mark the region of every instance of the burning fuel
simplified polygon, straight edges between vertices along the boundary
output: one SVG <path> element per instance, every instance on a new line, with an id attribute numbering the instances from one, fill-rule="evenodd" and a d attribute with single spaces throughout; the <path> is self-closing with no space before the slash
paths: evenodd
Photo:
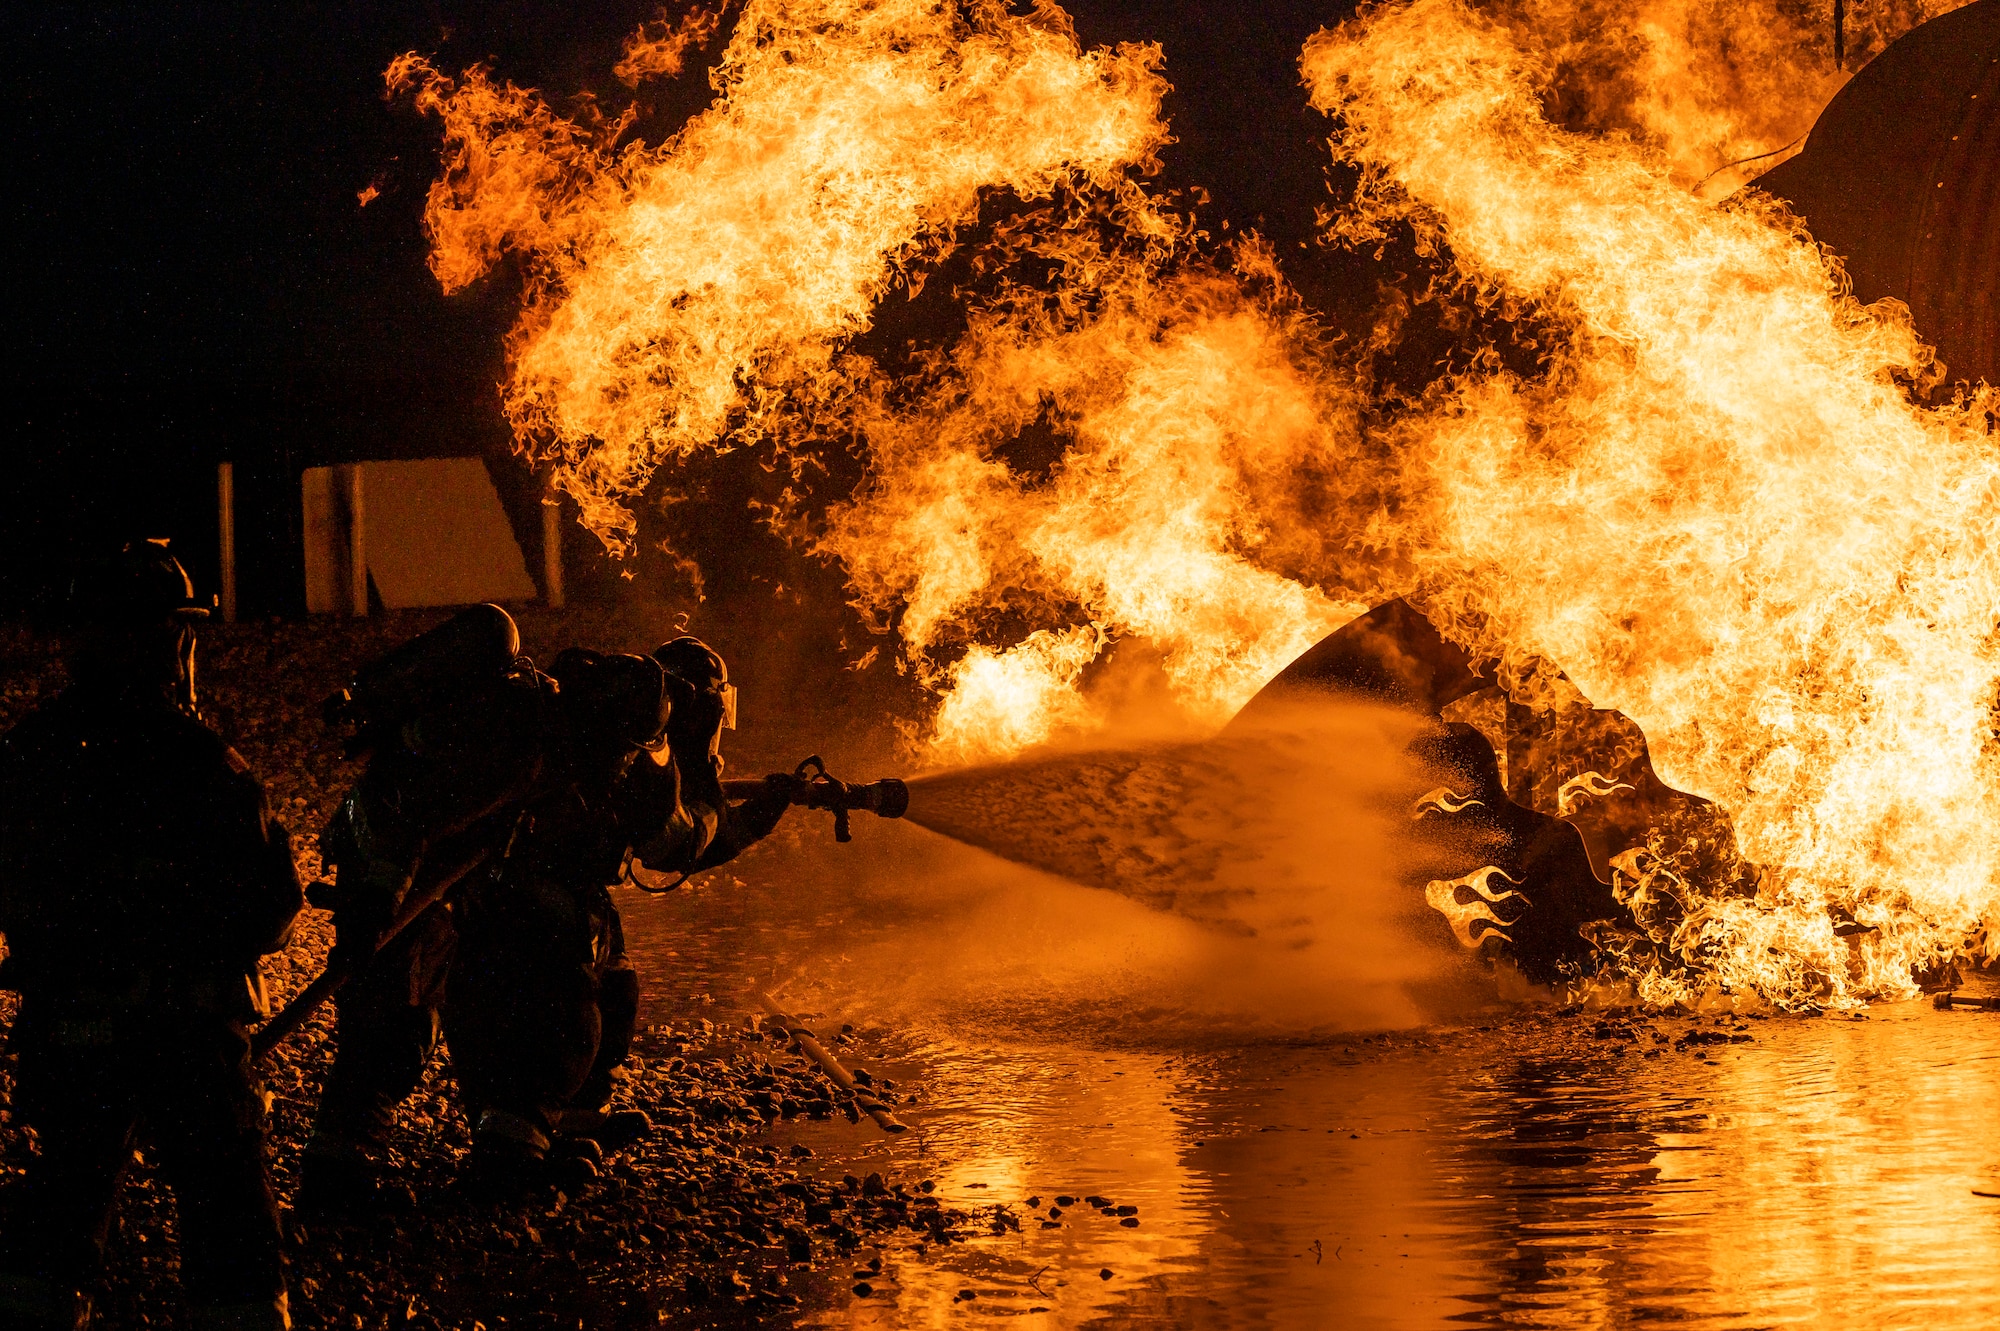
<path id="1" fill-rule="evenodd" d="M 1471 327 L 1533 327 L 1534 368 L 1475 345 L 1422 394 L 1385 395 L 1372 367 L 1399 339 L 1410 296 L 1387 297 L 1371 331 L 1339 339 L 1291 288 L 1263 240 L 1208 235 L 1148 178 L 1168 134 L 1159 48 L 1083 49 L 1058 7 L 748 0 L 721 51 L 714 104 L 666 143 L 625 142 L 632 120 L 574 121 L 480 68 L 453 79 L 412 55 L 389 78 L 445 124 L 445 166 L 426 211 L 439 281 L 457 290 L 514 252 L 530 272 L 505 398 L 523 450 L 549 463 L 607 545 L 630 548 L 636 498 L 659 469 L 698 450 L 838 435 L 864 450 L 867 479 L 792 532 L 846 569 L 854 604 L 938 698 L 919 740 L 934 761 L 966 764 L 1091 737 L 1112 720 L 1105 681 L 1136 643 L 1185 733 L 1212 732 L 1302 652 L 1373 604 L 1408 596 L 1524 710 L 1558 732 L 1614 707 L 1637 723 L 1661 782 L 1720 805 L 1732 833 L 1638 826 L 1591 854 L 1646 937 L 1627 977 L 1650 999 L 1716 986 L 1822 1005 L 1908 992 L 1915 972 L 1957 953 L 1999 950 L 2000 862 L 1985 828 L 1997 789 L 1991 713 L 2000 678 L 2000 484 L 1983 385 L 1958 398 L 1904 310 L 1855 303 L 1838 266 L 1782 207 L 1752 191 L 1713 201 L 1791 149 L 1849 68 L 1944 3 L 1850 7 L 1842 63 L 1783 5 L 1414 2 L 1380 7 L 1307 43 L 1299 72 L 1357 189 L 1324 212 L 1328 244 L 1412 246 L 1436 273 L 1422 299 L 1457 302 Z M 852 349 L 892 289 L 917 290 L 959 245 L 975 251 L 956 338 L 891 367 Z M 619 77 L 670 78 L 720 30 L 700 14 L 634 35 Z M 1579 818 L 1638 789 L 1625 767 L 1566 774 L 1546 814 Z M 1460 941 L 1497 897 L 1465 878 L 1442 881 Z M 1046 468 L 1012 463 L 1007 448 L 1028 430 L 1052 431 L 1062 448 Z M 1019 204 L 1003 221 L 977 225 L 983 193 Z M 1440 817 L 1470 809 L 1450 788 L 1433 794 Z"/>

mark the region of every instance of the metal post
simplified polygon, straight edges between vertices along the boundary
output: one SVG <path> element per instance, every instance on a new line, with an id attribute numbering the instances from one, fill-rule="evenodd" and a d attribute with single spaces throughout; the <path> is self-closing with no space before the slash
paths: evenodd
<path id="1" fill-rule="evenodd" d="M 1844 71 L 1845 61 L 1845 0 L 1834 0 L 1833 10 L 1834 42 L 1834 53 L 1836 68 Z"/>
<path id="2" fill-rule="evenodd" d="M 345 467 L 343 476 L 348 520 L 350 614 L 356 617 L 366 617 L 369 612 L 365 542 L 365 512 L 362 467 L 357 464 Z"/>
<path id="3" fill-rule="evenodd" d="M 565 603 L 562 554 L 562 525 L 558 493 L 552 490 L 544 497 L 542 511 L 543 523 L 544 587 L 546 604 L 551 608 L 562 608 Z"/>
<path id="4" fill-rule="evenodd" d="M 237 599 L 233 463 L 222 462 L 217 465 L 218 520 L 219 526 L 219 587 L 221 615 L 225 623 L 235 623 L 237 615 Z"/>

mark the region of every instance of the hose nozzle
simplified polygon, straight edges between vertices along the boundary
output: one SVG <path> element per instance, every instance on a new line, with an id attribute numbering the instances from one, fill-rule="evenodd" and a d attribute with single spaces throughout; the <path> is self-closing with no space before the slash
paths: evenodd
<path id="1" fill-rule="evenodd" d="M 849 813 L 854 810 L 864 810 L 885 818 L 903 818 L 909 806 L 908 785 L 900 779 L 888 778 L 861 784 L 850 784 L 831 777 L 821 758 L 816 755 L 802 761 L 791 775 L 790 801 L 794 806 L 828 810 L 834 814 L 836 840 L 843 843 L 851 840 Z M 751 798 L 766 788 L 764 781 L 725 781 L 723 790 L 731 798 Z"/>

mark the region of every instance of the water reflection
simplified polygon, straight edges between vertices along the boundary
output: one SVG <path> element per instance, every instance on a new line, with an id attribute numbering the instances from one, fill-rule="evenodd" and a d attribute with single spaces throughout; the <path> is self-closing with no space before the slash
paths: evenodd
<path id="1" fill-rule="evenodd" d="M 1129 1004 L 1091 1002 L 1087 984 L 1038 982 L 1034 967 L 997 944 L 990 970 L 944 897 L 883 899 L 865 884 L 821 881 L 809 895 L 797 892 L 798 846 L 746 864 L 741 888 L 628 906 L 628 928 L 660 1002 L 682 1003 L 706 993 L 723 1013 L 751 983 L 784 982 L 838 1019 L 887 1028 L 855 1046 L 860 1061 L 931 1092 L 903 1116 L 919 1130 L 894 1140 L 842 1122 L 788 1126 L 831 1174 L 887 1167 L 934 1179 L 953 1204 L 1010 1203 L 1021 1227 L 943 1251 L 885 1250 L 868 1299 L 848 1293 L 862 1264 L 825 1274 L 811 1325 L 936 1326 L 993 1319 L 1043 1326 L 1981 1327 L 2000 1320 L 2000 1202 L 1972 1195 L 2000 1173 L 1993 1132 L 2000 1095 L 2000 1015 L 1892 1007 L 1861 1021 L 1777 1019 L 1701 1026 L 1718 1043 L 1682 1043 L 1690 1024 L 1472 1012 L 1463 1028 L 1285 1041 L 1179 1027 Z M 1095 1195 L 1138 1209 L 1136 1228 L 1078 1203 L 1044 1227 L 1055 1198 Z M 940 935 L 957 953 L 939 962 Z"/>

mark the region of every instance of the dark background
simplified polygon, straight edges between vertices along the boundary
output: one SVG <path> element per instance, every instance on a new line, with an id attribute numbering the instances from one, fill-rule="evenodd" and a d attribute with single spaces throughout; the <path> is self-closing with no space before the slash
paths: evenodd
<path id="1" fill-rule="evenodd" d="M 215 462 L 237 463 L 240 593 L 245 613 L 296 613 L 302 608 L 297 479 L 302 467 L 356 459 L 484 453 L 501 485 L 532 568 L 539 570 L 538 482 L 512 454 L 498 404 L 503 335 L 516 309 L 515 279 L 504 271 L 447 300 L 427 271 L 419 215 L 436 166 L 437 124 L 382 96 L 382 69 L 396 53 L 418 49 L 451 73 L 479 60 L 561 104 L 586 88 L 615 108 L 632 96 L 609 76 L 625 34 L 658 10 L 653 0 L 502 0 L 496 3 L 155 3 L 16 6 L 5 24 L 13 173 L 6 195 L 5 442 L 11 498 L 0 528 L 0 609 L 12 614 L 47 604 L 75 557 L 137 535 L 170 535 L 206 590 L 215 584 Z M 1294 62 L 1307 35 L 1352 8 L 1343 0 L 1217 6 L 1210 0 L 1076 0 L 1068 5 L 1085 46 L 1148 38 L 1165 44 L 1173 133 L 1164 186 L 1204 185 L 1215 201 L 1207 219 L 1263 229 L 1310 298 L 1347 281 L 1322 251 L 1300 249 L 1326 191 L 1325 121 L 1307 109 Z M 652 140 L 707 102 L 706 73 L 694 69 L 670 86 L 647 85 Z M 566 536 L 573 591 L 602 594 L 624 584 L 585 532 Z M 363 209 L 356 193 L 373 182 L 382 195 Z"/>

